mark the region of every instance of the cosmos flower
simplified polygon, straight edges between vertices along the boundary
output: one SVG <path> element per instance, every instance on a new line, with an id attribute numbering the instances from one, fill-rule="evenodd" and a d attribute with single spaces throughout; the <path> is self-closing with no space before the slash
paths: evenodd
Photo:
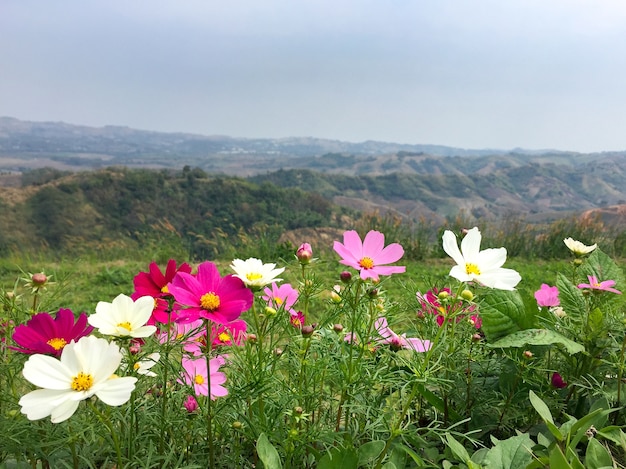
<path id="1" fill-rule="evenodd" d="M 299 261 L 303 266 L 310 263 L 312 259 L 313 253 L 311 245 L 308 243 L 302 243 L 296 252 L 296 256 Z"/>
<path id="2" fill-rule="evenodd" d="M 97 328 L 101 334 L 122 337 L 127 337 L 140 338 L 147 337 L 155 333 L 157 329 L 154 325 L 146 325 L 152 313 L 154 304 L 154 299 L 149 296 L 143 296 L 134 301 L 128 295 L 120 294 L 111 303 L 100 301 L 96 306 L 96 313 L 88 317 L 88 323 Z"/>
<path id="3" fill-rule="evenodd" d="M 612 287 L 617 283 L 613 280 L 607 280 L 600 282 L 597 277 L 592 275 L 588 275 L 588 279 L 589 283 L 587 284 L 582 283 L 578 285 L 578 289 L 588 289 L 600 291 L 605 291 L 612 292 L 618 294 L 622 293 L 618 290 Z"/>
<path id="4" fill-rule="evenodd" d="M 541 285 L 540 289 L 535 292 L 534 295 L 537 302 L 538 306 L 543 307 L 552 307 L 559 306 L 560 302 L 558 297 L 559 293 L 557 286 L 552 287 L 544 283 Z"/>
<path id="5" fill-rule="evenodd" d="M 25 324 L 17 326 L 13 332 L 12 339 L 18 346 L 9 348 L 27 354 L 43 354 L 60 356 L 64 347 L 73 340 L 77 341 L 81 338 L 90 334 L 94 328 L 87 325 L 87 314 L 81 313 L 76 320 L 74 314 L 70 309 L 60 308 L 54 318 L 46 312 L 36 314 Z"/>
<path id="6" fill-rule="evenodd" d="M 156 378 L 157 374 L 150 370 L 160 361 L 160 353 L 155 352 L 147 355 L 139 360 L 135 361 L 133 365 L 133 369 L 137 374 Z M 126 364 L 122 363 L 120 367 L 121 370 L 126 370 Z M 124 354 L 124 350 L 122 353 Z"/>
<path id="7" fill-rule="evenodd" d="M 271 288 L 267 287 L 264 290 L 264 294 L 261 298 L 266 301 L 269 307 L 279 310 L 282 308 L 286 311 L 293 313 L 293 305 L 297 302 L 299 294 L 297 290 L 293 288 L 290 284 L 283 284 L 278 286 L 276 282 L 272 282 Z"/>
<path id="8" fill-rule="evenodd" d="M 401 349 L 410 349 L 419 352 L 424 352 L 429 350 L 432 345 L 429 341 L 416 338 L 406 338 L 406 334 L 398 335 L 388 327 L 387 318 L 381 317 L 375 321 L 375 328 L 382 338 L 382 339 L 377 342 L 384 344 L 388 344 L 392 350 L 397 351 Z"/>
<path id="9" fill-rule="evenodd" d="M 207 362 L 205 357 L 199 358 L 193 358 L 183 357 L 182 362 L 184 371 L 179 382 L 193 387 L 195 394 L 207 396 L 210 392 L 210 396 L 213 400 L 218 397 L 224 396 L 228 394 L 228 390 L 222 386 L 226 380 L 226 375 L 218 370 L 225 362 L 224 356 L 218 356 L 209 361 L 209 366 L 210 378 L 207 372 Z M 209 381 L 210 383 L 210 391 L 209 389 Z"/>
<path id="10" fill-rule="evenodd" d="M 505 290 L 513 290 L 521 279 L 520 274 L 514 270 L 500 267 L 505 263 L 507 253 L 505 248 L 490 249 L 480 250 L 481 234 L 476 226 L 468 231 L 462 241 L 460 251 L 457 243 L 456 236 L 452 231 L 446 230 L 443 236 L 443 245 L 444 251 L 458 264 L 451 269 L 449 275 L 462 282 L 468 282 L 475 281 L 487 287 Z"/>
<path id="11" fill-rule="evenodd" d="M 561 389 L 567 387 L 567 384 L 559 373 L 556 372 L 552 374 L 551 379 L 551 385 L 556 388 Z"/>
<path id="12" fill-rule="evenodd" d="M 335 241 L 333 248 L 342 258 L 340 263 L 354 268 L 360 271 L 360 277 L 363 281 L 369 278 L 377 282 L 380 275 L 390 275 L 396 273 L 403 273 L 407 269 L 403 266 L 390 266 L 384 265 L 398 261 L 403 255 L 404 251 L 401 245 L 397 243 L 393 243 L 385 247 L 385 238 L 383 234 L 377 231 L 372 230 L 367 233 L 363 242 L 356 231 L 351 230 L 345 232 L 343 236 L 343 243 Z"/>
<path id="13" fill-rule="evenodd" d="M 303 328 L 302 327 L 305 323 L 305 316 L 303 312 L 302 311 L 298 311 L 294 313 L 290 313 L 290 322 L 295 328 L 299 329 Z"/>
<path id="14" fill-rule="evenodd" d="M 114 374 L 122 361 L 122 354 L 118 346 L 103 339 L 92 336 L 82 337 L 78 342 L 71 342 L 63 348 L 60 360 L 46 355 L 37 354 L 30 357 L 23 367 L 23 376 L 31 383 L 41 388 L 24 395 L 20 400 L 21 411 L 30 420 L 37 420 L 50 416 L 52 423 L 59 423 L 71 417 L 77 409 L 80 402 L 95 395 L 107 405 L 119 406 L 128 401 L 137 381 L 136 377 L 118 377 Z"/>
<path id="15" fill-rule="evenodd" d="M 482 325 L 482 320 L 476 312 L 477 308 L 475 304 L 467 304 L 462 301 L 450 301 L 453 299 L 451 290 L 446 287 L 440 289 L 434 288 L 428 291 L 424 294 L 417 292 L 416 297 L 420 304 L 423 312 L 436 315 L 436 320 L 439 326 L 441 326 L 448 321 L 451 316 L 455 316 L 457 324 L 469 315 L 468 321 L 477 329 L 480 329 Z"/>
<path id="16" fill-rule="evenodd" d="M 247 260 L 235 259 L 230 266 L 235 272 L 234 276 L 242 280 L 247 287 L 254 289 L 258 289 L 270 284 L 283 279 L 277 278 L 286 268 L 280 268 L 276 269 L 276 264 L 272 263 L 264 264 L 261 260 L 254 258 L 248 258 Z"/>
<path id="17" fill-rule="evenodd" d="M 570 237 L 564 239 L 564 242 L 568 249 L 577 256 L 582 256 L 592 252 L 597 248 L 597 244 L 595 244 L 588 246 L 579 241 L 575 240 Z"/>
<path id="18" fill-rule="evenodd" d="M 196 276 L 179 271 L 167 288 L 179 304 L 183 307 L 179 314 L 179 319 L 191 322 L 201 318 L 208 319 L 219 324 L 226 324 L 238 319 L 241 314 L 252 306 L 253 298 L 253 292 L 245 286 L 241 279 L 231 275 L 221 277 L 215 264 L 207 261 L 200 264 Z"/>

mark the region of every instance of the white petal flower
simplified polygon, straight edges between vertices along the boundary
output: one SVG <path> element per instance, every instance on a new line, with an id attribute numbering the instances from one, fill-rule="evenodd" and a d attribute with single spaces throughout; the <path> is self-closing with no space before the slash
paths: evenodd
<path id="1" fill-rule="evenodd" d="M 280 268 L 276 269 L 276 264 L 272 263 L 264 264 L 261 260 L 254 258 L 250 258 L 244 261 L 240 259 L 235 259 L 230 266 L 235 272 L 234 276 L 240 278 L 248 288 L 260 288 L 275 282 L 281 281 L 281 278 L 275 278 L 285 270 L 285 268 Z"/>
<path id="2" fill-rule="evenodd" d="M 570 237 L 563 240 L 568 249 L 577 256 L 582 256 L 591 252 L 597 248 L 597 244 L 595 244 L 588 246 L 579 241 L 575 240 Z"/>
<path id="3" fill-rule="evenodd" d="M 52 423 L 62 422 L 73 415 L 81 401 L 95 395 L 108 405 L 119 406 L 128 401 L 137 381 L 134 377 L 115 377 L 114 373 L 122 361 L 122 354 L 118 346 L 103 339 L 92 336 L 82 337 L 77 343 L 73 341 L 64 347 L 60 360 L 46 355 L 36 354 L 31 356 L 25 364 L 23 370 L 24 377 L 33 384 L 41 388 L 24 395 L 19 402 L 22 412 L 31 420 L 38 420 L 50 416 Z"/>
<path id="4" fill-rule="evenodd" d="M 142 375 L 153 377 L 158 375 L 154 372 L 149 370 L 158 363 L 160 359 L 160 353 L 156 352 L 148 355 L 141 359 L 137 361 L 133 364 L 133 368 L 136 373 Z M 124 370 L 128 369 L 126 363 L 122 363 L 120 369 Z M 127 352 L 123 351 L 123 355 L 127 355 Z"/>
<path id="5" fill-rule="evenodd" d="M 490 249 L 480 250 L 481 234 L 476 226 L 468 231 L 462 241 L 460 251 L 457 244 L 456 235 L 447 229 L 443 236 L 443 245 L 444 251 L 458 264 L 451 269 L 449 275 L 463 282 L 475 281 L 492 288 L 512 291 L 521 279 L 520 274 L 514 270 L 500 267 L 505 263 L 507 253 L 505 248 Z"/>
<path id="6" fill-rule="evenodd" d="M 120 294 L 110 303 L 101 301 L 96 306 L 96 313 L 88 317 L 89 324 L 97 328 L 99 332 L 105 335 L 140 338 L 149 336 L 155 333 L 157 329 L 155 326 L 146 325 L 152 313 L 154 306 L 154 299 L 150 296 L 144 296 L 134 301 L 128 296 Z"/>

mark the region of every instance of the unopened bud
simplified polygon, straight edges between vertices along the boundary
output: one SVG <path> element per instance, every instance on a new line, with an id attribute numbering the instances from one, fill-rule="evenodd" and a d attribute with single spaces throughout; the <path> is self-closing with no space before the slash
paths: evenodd
<path id="1" fill-rule="evenodd" d="M 31 278 L 33 285 L 38 286 L 42 286 L 47 282 L 48 278 L 42 271 L 41 273 L 37 273 L 33 274 Z"/>
<path id="2" fill-rule="evenodd" d="M 280 348 L 275 348 L 273 352 L 275 356 L 279 357 L 283 354 L 283 350 Z"/>
<path id="3" fill-rule="evenodd" d="M 583 264 L 583 260 L 578 258 L 577 258 L 573 260 L 573 264 L 578 267 L 579 266 Z"/>
<path id="4" fill-rule="evenodd" d="M 299 415 L 301 415 L 303 412 L 303 408 L 299 406 L 296 406 L 293 410 L 294 414 Z"/>
<path id="5" fill-rule="evenodd" d="M 344 271 L 340 273 L 340 278 L 343 283 L 349 283 L 352 279 L 352 273 L 348 271 Z"/>
<path id="6" fill-rule="evenodd" d="M 232 424 L 232 428 L 237 430 L 242 428 L 243 426 L 243 424 L 239 421 L 234 421 Z"/>
<path id="7" fill-rule="evenodd" d="M 301 333 L 303 337 L 309 337 L 313 334 L 315 327 L 312 325 L 303 325 L 301 329 Z"/>
<path id="8" fill-rule="evenodd" d="M 480 334 L 476 333 L 472 335 L 472 341 L 474 342 L 478 342 L 482 340 L 482 336 Z"/>
<path id="9" fill-rule="evenodd" d="M 466 289 L 462 291 L 460 295 L 461 297 L 462 298 L 467 301 L 471 301 L 475 298 L 474 297 L 473 293 L 469 290 Z"/>
<path id="10" fill-rule="evenodd" d="M 277 313 L 276 309 L 273 308 L 269 306 L 268 305 L 265 309 L 265 313 L 269 316 L 275 316 Z"/>
<path id="11" fill-rule="evenodd" d="M 439 300 L 445 300 L 449 297 L 449 293 L 446 291 L 440 291 L 437 296 Z"/>
<path id="12" fill-rule="evenodd" d="M 302 243 L 296 252 L 296 256 L 301 264 L 307 264 L 311 261 L 313 254 L 311 246 L 309 243 Z"/>
<path id="13" fill-rule="evenodd" d="M 342 324 L 334 324 L 333 327 L 333 331 L 337 333 L 341 333 L 343 330 L 344 329 Z"/>
<path id="14" fill-rule="evenodd" d="M 533 353 L 531 351 L 527 350 L 526 349 L 523 353 L 524 357 L 527 358 L 531 358 L 533 357 Z"/>
<path id="15" fill-rule="evenodd" d="M 372 298 L 377 298 L 379 293 L 379 290 L 376 288 L 372 288 L 367 292 L 369 297 Z"/>
<path id="16" fill-rule="evenodd" d="M 256 343 L 257 339 L 257 338 L 256 334 L 250 333 L 251 334 L 247 334 L 246 339 L 247 337 L 247 341 L 249 341 L 251 343 Z"/>

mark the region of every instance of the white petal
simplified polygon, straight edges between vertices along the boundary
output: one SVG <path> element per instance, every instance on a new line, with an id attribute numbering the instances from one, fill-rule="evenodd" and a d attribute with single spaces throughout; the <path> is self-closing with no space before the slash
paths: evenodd
<path id="1" fill-rule="evenodd" d="M 58 406 L 69 400 L 73 391 L 59 390 L 40 389 L 31 392 L 23 396 L 19 401 L 21 408 L 21 412 L 26 415 L 29 420 L 37 420 L 45 417 L 51 414 L 54 409 Z"/>
<path id="2" fill-rule="evenodd" d="M 73 377 L 71 372 L 62 362 L 52 357 L 38 354 L 32 355 L 24 365 L 23 372 L 24 377 L 30 382 L 38 387 L 56 390 L 66 390 L 71 389 L 71 381 Z"/>
<path id="3" fill-rule="evenodd" d="M 66 420 L 74 414 L 78 407 L 80 401 L 74 400 L 68 400 L 63 403 L 52 410 L 51 414 L 51 423 L 58 423 Z"/>
<path id="4" fill-rule="evenodd" d="M 452 231 L 446 230 L 443 236 L 443 248 L 446 253 L 459 265 L 465 266 L 465 261 L 459 249 L 457 244 L 457 240 L 455 235 Z"/>
<path id="5" fill-rule="evenodd" d="M 467 282 L 472 280 L 475 278 L 472 276 L 467 274 L 465 268 L 465 264 L 461 265 L 453 266 L 448 275 L 462 282 Z"/>
<path id="6" fill-rule="evenodd" d="M 504 290 L 513 290 L 521 279 L 520 274 L 514 270 L 501 268 L 486 273 L 478 277 L 477 280 L 484 285 L 492 288 Z"/>
<path id="7" fill-rule="evenodd" d="M 137 299 L 134 304 L 134 312 L 132 317 L 128 318 L 131 325 L 133 329 L 137 327 L 143 326 L 147 323 L 151 316 L 154 308 L 154 299 L 150 296 L 144 296 Z"/>
<path id="8" fill-rule="evenodd" d="M 96 396 L 102 400 L 105 403 L 112 406 L 118 406 L 123 404 L 129 400 L 138 378 L 133 377 L 122 377 L 120 378 L 115 378 L 109 379 L 101 389 L 96 392 Z"/>
<path id="9" fill-rule="evenodd" d="M 502 247 L 503 248 L 493 248 L 484 250 L 479 252 L 477 259 L 477 264 L 481 272 L 486 272 L 491 270 L 500 268 L 504 263 L 506 261 L 507 253 L 506 249 Z"/>
<path id="10" fill-rule="evenodd" d="M 464 258 L 466 263 L 473 263 L 477 264 L 479 254 L 480 250 L 480 246 L 482 237 L 480 232 L 477 227 L 473 227 L 475 228 L 470 229 L 464 237 L 461 242 L 461 252 Z"/>

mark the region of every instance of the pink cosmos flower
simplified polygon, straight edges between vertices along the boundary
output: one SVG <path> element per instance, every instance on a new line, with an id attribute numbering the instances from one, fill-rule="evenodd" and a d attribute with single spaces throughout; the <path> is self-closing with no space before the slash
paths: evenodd
<path id="1" fill-rule="evenodd" d="M 476 309 L 476 304 L 464 305 L 463 301 L 454 302 L 450 301 L 445 303 L 440 300 L 439 295 L 443 293 L 449 296 L 452 292 L 449 288 L 445 287 L 440 289 L 434 288 L 423 294 L 417 291 L 416 296 L 417 300 L 419 301 L 423 311 L 437 316 L 436 320 L 439 326 L 442 326 L 451 315 L 455 316 L 458 323 L 470 314 L 469 321 L 476 329 L 480 329 L 482 325 L 482 320 L 479 315 L 475 313 Z"/>
<path id="2" fill-rule="evenodd" d="M 379 281 L 379 275 L 390 275 L 396 273 L 403 273 L 407 269 L 403 266 L 386 266 L 384 265 L 398 261 L 403 255 L 404 251 L 401 245 L 396 242 L 384 247 L 385 239 L 383 234 L 377 231 L 369 231 L 362 242 L 357 232 L 353 230 L 344 232 L 343 239 L 343 244 L 335 240 L 333 248 L 342 258 L 340 263 L 354 268 L 360 271 L 360 277 L 364 280 L 370 278 L 375 281 Z"/>
<path id="3" fill-rule="evenodd" d="M 391 345 L 390 346 L 392 350 L 397 351 L 403 348 L 413 350 L 417 352 L 424 352 L 429 350 L 432 345 L 430 341 L 416 338 L 406 338 L 405 334 L 398 335 L 389 328 L 386 318 L 380 316 L 375 323 L 375 327 L 382 338 L 379 343 Z"/>
<path id="4" fill-rule="evenodd" d="M 201 318 L 208 319 L 219 324 L 226 324 L 238 319 L 241 314 L 252 306 L 253 298 L 253 292 L 245 286 L 242 280 L 232 275 L 221 277 L 217 268 L 212 262 L 203 262 L 198 267 L 198 271 L 196 276 L 179 271 L 168 285 L 168 290 L 180 304 L 186 308 L 180 310 L 179 319 L 186 321 L 193 321 Z"/>
<path id="5" fill-rule="evenodd" d="M 313 255 L 312 246 L 308 243 L 304 243 L 297 249 L 296 256 L 301 264 L 308 264 L 311 260 Z"/>
<path id="6" fill-rule="evenodd" d="M 155 306 L 152 316 L 147 324 L 153 326 L 156 322 L 165 323 L 173 321 L 177 319 L 178 315 L 179 306 L 175 304 L 171 304 L 173 298 L 168 289 L 169 282 L 173 279 L 177 272 L 191 273 L 191 267 L 186 263 L 182 263 L 177 269 L 176 260 L 170 259 L 167 264 L 164 275 L 155 262 L 150 263 L 149 268 L 149 272 L 141 272 L 135 276 L 133 280 L 135 291 L 130 297 L 135 300 L 143 296 L 152 296 L 155 300 Z"/>
<path id="7" fill-rule="evenodd" d="M 292 307 L 297 302 L 299 294 L 298 290 L 294 289 L 290 284 L 283 284 L 278 286 L 276 282 L 272 282 L 271 288 L 265 287 L 262 299 L 267 302 L 268 306 L 278 310 L 282 308 L 293 315 L 295 312 Z"/>
<path id="8" fill-rule="evenodd" d="M 290 322 L 295 328 L 299 329 L 303 328 L 302 327 L 305 323 L 305 317 L 302 311 L 296 311 L 298 312 L 290 313 Z"/>
<path id="9" fill-rule="evenodd" d="M 544 283 L 541 285 L 540 289 L 535 292 L 534 295 L 537 302 L 538 306 L 543 307 L 552 307 L 559 306 L 560 302 L 558 297 L 559 293 L 557 286 L 552 287 Z"/>
<path id="10" fill-rule="evenodd" d="M 222 386 L 226 380 L 226 375 L 218 370 L 226 361 L 223 356 L 218 356 L 209 361 L 209 367 L 210 377 L 207 371 L 207 362 L 205 357 L 199 358 L 189 358 L 185 357 L 181 360 L 184 371 L 181 376 L 179 383 L 192 386 L 196 395 L 202 395 L 206 396 L 210 393 L 211 400 L 228 394 L 228 390 Z"/>
<path id="11" fill-rule="evenodd" d="M 589 289 L 601 291 L 605 291 L 612 292 L 618 294 L 623 293 L 613 287 L 616 283 L 614 280 L 598 281 L 597 277 L 592 275 L 588 275 L 588 279 L 589 283 L 587 284 L 582 283 L 578 285 L 578 288 L 583 289 Z"/>
<path id="12" fill-rule="evenodd" d="M 88 325 L 86 313 L 81 313 L 76 320 L 73 311 L 61 307 L 54 318 L 46 312 L 36 314 L 25 324 L 17 326 L 13 332 L 12 339 L 19 346 L 10 348 L 19 352 L 29 354 L 45 354 L 60 357 L 63 348 L 73 340 L 77 341 L 81 338 L 88 335 L 93 331 L 94 327 Z"/>
<path id="13" fill-rule="evenodd" d="M 196 355 L 202 354 L 202 348 L 206 344 L 205 335 L 205 329 L 203 320 L 199 319 L 191 322 L 182 322 L 172 323 L 169 330 L 161 330 L 158 334 L 158 340 L 162 344 L 169 342 L 182 344 L 184 351 Z"/>
<path id="14" fill-rule="evenodd" d="M 551 383 L 553 387 L 561 389 L 567 387 L 567 384 L 559 373 L 556 372 L 552 374 L 551 379 Z"/>
<path id="15" fill-rule="evenodd" d="M 183 404 L 188 413 L 192 413 L 196 411 L 197 410 L 199 406 L 197 401 L 193 395 L 188 395 L 186 399 Z"/>

